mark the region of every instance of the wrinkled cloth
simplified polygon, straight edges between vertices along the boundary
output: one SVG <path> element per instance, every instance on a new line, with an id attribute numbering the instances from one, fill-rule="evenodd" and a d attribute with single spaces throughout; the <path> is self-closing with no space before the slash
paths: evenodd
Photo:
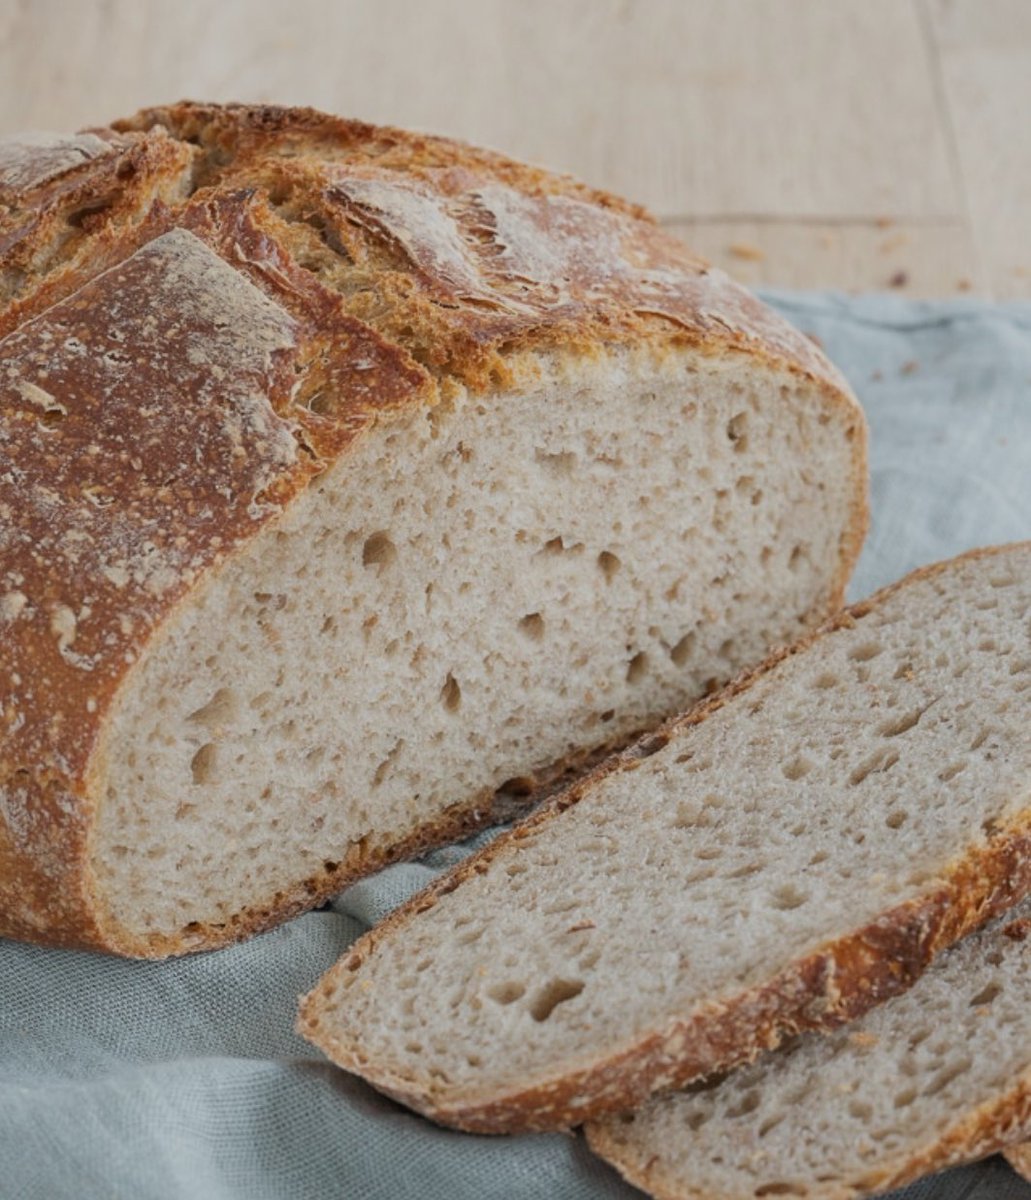
<path id="1" fill-rule="evenodd" d="M 178 961 L 144 964 L 0 941 L 0 1196 L 5 1200 L 309 1200 L 490 1200 L 628 1200 L 637 1194 L 571 1134 L 484 1138 L 438 1129 L 331 1066 L 293 1032 L 296 1000 L 364 929 L 487 836 L 387 870 L 347 890 L 330 905 L 243 945 Z M 856 599 L 918 565 L 979 545 L 1031 538 L 1031 305 L 997 306 L 978 302 L 914 303 L 891 296 L 858 297 L 779 292 L 767 298 L 804 330 L 816 336 L 845 373 L 865 406 L 871 429 L 872 529 L 849 593 Z M 997 1158 L 911 1186 L 902 1195 L 913 1200 L 1031 1200 L 1031 1189 Z"/>

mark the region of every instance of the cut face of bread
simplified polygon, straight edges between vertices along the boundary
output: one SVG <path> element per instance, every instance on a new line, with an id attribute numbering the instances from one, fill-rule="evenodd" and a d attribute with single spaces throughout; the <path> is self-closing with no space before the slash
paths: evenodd
<path id="1" fill-rule="evenodd" d="M 359 941 L 305 1001 L 299 1028 L 337 1062 L 438 1121 L 485 1132 L 562 1127 L 745 1061 L 799 1029 L 832 1027 L 908 987 L 940 949 L 1031 888 L 1031 544 L 966 556 L 915 575 L 844 615 L 825 632 L 636 746 L 452 872 Z"/>
<path id="2" fill-rule="evenodd" d="M 1031 929 L 1031 903 L 955 946 L 906 993 L 855 1023 L 824 1037 L 808 1036 L 720 1080 L 653 1100 L 637 1112 L 611 1117 L 586 1129 L 590 1145 L 637 1186 L 665 1200 L 745 1200 L 773 1196 L 843 1200 L 898 1188 L 920 1176 L 991 1155 L 1031 1131 L 1031 957 L 1026 940 Z"/>
<path id="3" fill-rule="evenodd" d="M 821 404 L 785 379 L 758 388 L 743 363 L 698 364 L 676 356 L 662 364 L 626 354 L 586 363 L 544 362 L 526 389 L 480 402 L 463 394 L 451 404 L 375 430 L 193 601 L 158 640 L 119 699 L 108 733 L 110 767 L 92 846 L 98 892 L 113 919 L 137 935 L 172 934 L 191 922 L 214 924 L 342 866 L 353 876 L 414 836 L 429 843 L 472 805 L 488 812 L 494 791 L 610 741 L 647 727 L 801 630 L 827 603 L 847 495 L 823 466 L 847 454 L 840 427 L 820 423 Z M 795 466 L 811 463 L 808 483 Z"/>
<path id="4" fill-rule="evenodd" d="M 0 447 L 0 934 L 153 957 L 228 942 L 310 906 L 377 867 L 488 823 L 807 629 L 837 607 L 865 530 L 865 425 L 848 389 L 811 342 L 625 202 L 470 147 L 295 110 L 185 105 L 143 114 L 114 131 L 0 143 Z"/>

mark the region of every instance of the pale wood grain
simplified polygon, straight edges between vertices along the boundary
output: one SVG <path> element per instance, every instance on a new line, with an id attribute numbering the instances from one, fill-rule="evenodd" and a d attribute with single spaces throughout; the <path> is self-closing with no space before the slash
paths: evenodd
<path id="1" fill-rule="evenodd" d="M 850 291 L 893 291 L 912 297 L 934 297 L 986 291 L 969 228 L 958 220 L 922 223 L 775 221 L 710 221 L 672 222 L 668 225 L 701 254 L 746 284 L 812 288 L 837 288 Z"/>
<path id="2" fill-rule="evenodd" d="M 935 0 L 929 7 L 969 212 L 991 292 L 1001 298 L 1031 298 L 1031 5 L 1025 0 Z"/>
<path id="3" fill-rule="evenodd" d="M 290 0 L 176 0 L 79 0 L 7 0 L 0 54 L 0 117 L 4 128 L 77 126 L 181 95 L 304 103 L 375 120 L 445 131 L 560 168 L 640 199 L 664 215 L 743 215 L 755 213 L 836 218 L 882 212 L 899 217 L 955 214 L 956 205 L 920 31 L 909 4 L 895 0 L 425 0 Z"/>
<path id="4" fill-rule="evenodd" d="M 750 280 L 800 286 L 885 287 L 903 271 L 911 294 L 951 294 L 966 279 L 982 294 L 1031 295 L 1031 139 L 1025 131 L 1031 104 L 1031 0 L 519 0 L 177 0 L 0 0 L 0 132 L 29 128 L 73 129 L 179 96 L 301 103 L 381 121 L 452 133 L 564 170 L 642 200 L 683 229 L 700 250 Z M 876 218 L 890 218 L 906 241 L 888 252 Z M 738 259 L 725 248 L 735 241 L 762 246 L 763 260 Z"/>

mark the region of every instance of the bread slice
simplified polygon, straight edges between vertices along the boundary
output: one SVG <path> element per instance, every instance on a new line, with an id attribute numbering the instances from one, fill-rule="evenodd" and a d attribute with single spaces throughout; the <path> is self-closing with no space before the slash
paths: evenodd
<path id="1" fill-rule="evenodd" d="M 752 1200 L 756 1197 L 804 1197 L 808 1200 L 845 1200 L 891 1190 L 938 1170 L 986 1157 L 1031 1132 L 1031 957 L 1026 940 L 1031 930 L 1031 901 L 951 949 L 907 992 L 848 1027 L 825 1037 L 806 1036 L 723 1079 L 652 1100 L 637 1112 L 613 1116 L 586 1128 L 589 1145 L 635 1185 L 663 1200 Z"/>
<path id="2" fill-rule="evenodd" d="M 828 627 L 627 751 L 442 879 L 356 943 L 303 1002 L 299 1030 L 339 1064 L 441 1123 L 487 1132 L 570 1126 L 748 1060 L 800 1030 L 833 1028 L 907 988 L 939 951 L 1031 890 L 1031 543 L 971 554 L 919 572 L 844 613 Z"/>
<path id="3" fill-rule="evenodd" d="M 605 747 L 616 746 L 824 617 L 839 602 L 866 525 L 863 417 L 844 383 L 810 342 L 626 202 L 471 147 L 295 110 L 185 105 L 142 114 L 113 131 L 0 143 L 0 354 L 3 364 L 0 578 L 0 934 L 152 957 L 220 944 L 275 923 L 383 864 L 481 825 Z"/>
<path id="4" fill-rule="evenodd" d="M 1031 1183 L 1031 1142 L 1021 1142 L 1015 1145 L 1010 1146 L 1004 1150 L 1004 1156 L 1013 1169 Z"/>

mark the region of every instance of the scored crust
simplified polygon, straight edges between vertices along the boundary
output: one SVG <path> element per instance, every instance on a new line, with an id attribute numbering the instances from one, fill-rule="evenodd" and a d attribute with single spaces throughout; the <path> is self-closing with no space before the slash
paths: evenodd
<path id="1" fill-rule="evenodd" d="M 867 925 L 824 944 L 819 951 L 793 962 L 771 981 L 746 990 L 695 1017 L 671 1020 L 663 1030 L 644 1035 L 628 1048 L 542 1084 L 458 1100 L 438 1099 L 430 1079 L 403 1076 L 368 1057 L 359 1041 L 337 1035 L 319 1010 L 332 995 L 338 975 L 359 970 L 383 939 L 392 938 L 502 854 L 518 852 L 518 842 L 577 803 L 610 774 L 635 770 L 641 761 L 662 748 L 677 731 L 699 723 L 772 671 L 778 664 L 839 629 L 849 627 L 901 589 L 949 569 L 955 563 L 1031 547 L 1031 543 L 976 549 L 954 559 L 923 567 L 837 615 L 816 632 L 774 653 L 762 664 L 606 762 L 509 831 L 428 886 L 359 939 L 301 1002 L 297 1030 L 339 1065 L 362 1076 L 380 1090 L 438 1122 L 472 1132 L 491 1134 L 558 1129 L 582 1123 L 605 1113 L 634 1109 L 656 1091 L 667 1091 L 751 1060 L 798 1032 L 835 1028 L 907 989 L 939 953 L 984 922 L 1012 907 L 1031 891 L 1031 810 L 994 831 L 985 844 L 956 859 L 931 892 L 891 908 Z"/>
<path id="2" fill-rule="evenodd" d="M 140 954 L 165 954 L 234 940 L 311 905 L 372 868 L 488 822 L 489 797 L 472 797 L 388 851 L 348 862 L 227 923 L 140 945 L 100 921 L 88 865 L 88 837 L 102 779 L 106 723 L 116 696 L 160 626 L 260 531 L 271 526 L 306 486 L 376 424 L 436 403 L 458 385 L 484 394 L 512 386 L 537 352 L 595 355 L 608 345 L 633 344 L 660 356 L 688 347 L 708 355 L 739 354 L 812 380 L 853 430 L 852 508 L 832 586 L 831 604 L 838 605 L 867 528 L 864 418 L 844 382 L 814 345 L 721 272 L 708 267 L 635 206 L 577 183 L 456 142 L 333 118 L 308 109 L 179 104 L 77 135 L 0 140 L 0 332 L 8 458 L 19 468 L 0 478 L 0 510 L 12 531 L 0 565 L 0 671 L 9 684 L 0 701 L 5 731 L 0 763 L 0 934 Z M 172 371 L 179 408 L 163 409 L 159 399 Z M 205 344 L 204 363 L 190 363 L 189 336 Z M 111 340 L 112 317 L 131 332 L 120 345 Z"/>

